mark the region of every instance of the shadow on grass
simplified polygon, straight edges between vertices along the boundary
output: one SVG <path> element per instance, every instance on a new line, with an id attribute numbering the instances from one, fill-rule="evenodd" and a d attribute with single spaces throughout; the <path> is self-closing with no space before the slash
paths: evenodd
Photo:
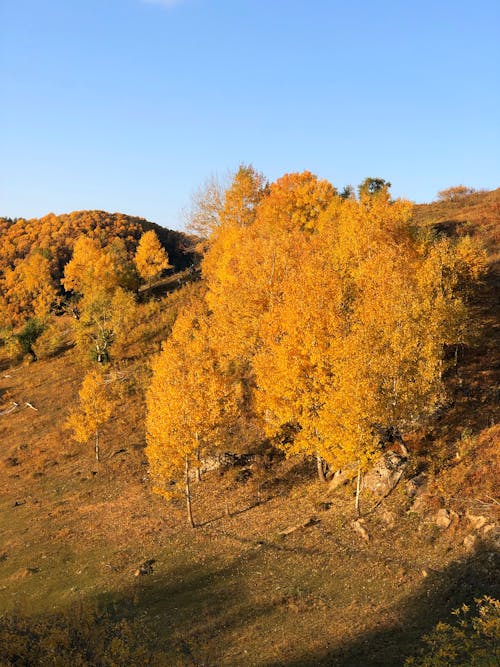
<path id="1" fill-rule="evenodd" d="M 215 524 L 220 521 L 228 517 L 235 517 L 248 512 L 264 504 L 269 501 L 267 499 L 266 501 L 256 502 L 250 504 L 240 509 L 231 510 L 230 514 L 226 513 L 221 513 L 215 516 L 200 522 L 196 522 L 196 528 L 203 528 L 210 525 Z"/>
<path id="2" fill-rule="evenodd" d="M 299 646 L 294 624 L 288 625 L 286 606 L 279 609 L 280 599 L 271 589 L 252 591 L 243 574 L 263 566 L 257 554 L 246 554 L 244 568 L 239 559 L 221 566 L 210 561 L 188 564 L 189 554 L 185 557 L 186 564 L 164 571 L 157 562 L 158 570 L 149 575 L 138 577 L 123 591 L 112 591 L 82 601 L 83 605 L 105 611 L 107 642 L 111 641 L 121 621 L 129 622 L 129 628 L 137 628 L 148 641 L 147 647 L 166 655 L 166 665 L 215 667 L 221 665 L 251 665 L 255 667 L 314 667 L 319 666 L 368 667 L 390 667 L 403 664 L 406 657 L 414 653 L 422 635 L 430 630 L 439 619 L 447 620 L 452 609 L 483 595 L 500 596 L 500 556 L 483 547 L 475 554 L 453 564 L 441 572 L 431 572 L 414 595 L 388 609 L 385 616 L 398 621 L 382 626 L 384 616 L 368 621 L 372 625 L 380 621 L 378 629 L 365 632 L 354 641 L 339 642 L 335 635 L 323 634 L 325 650 L 315 653 L 309 650 L 307 634 Z M 287 658 L 270 660 L 260 656 L 260 649 L 269 656 L 273 653 L 272 638 L 278 629 L 285 634 L 287 645 Z M 63 628 L 75 628 L 78 623 L 78 604 L 64 611 L 65 619 Z M 330 608 L 332 618 L 341 617 L 342 609 Z M 50 627 L 52 615 L 42 617 L 46 627 Z M 324 577 L 335 576 L 335 572 L 325 571 Z M 96 627 L 96 635 L 103 632 L 102 626 Z M 319 637 L 311 637 L 317 647 Z M 138 663 L 116 662 L 133 666 Z M 184 562 L 181 553 L 177 563 Z M 35 662 L 13 664 L 41 664 Z"/>
<path id="3" fill-rule="evenodd" d="M 422 636 L 430 631 L 438 621 L 449 621 L 451 611 L 464 603 L 471 603 L 476 598 L 488 595 L 496 598 L 500 598 L 500 554 L 488 550 L 485 546 L 481 546 L 475 554 L 462 561 L 457 561 L 442 572 L 431 573 L 424 581 L 416 594 L 400 603 L 392 609 L 398 619 L 396 624 L 363 634 L 356 640 L 316 654 L 309 653 L 288 661 L 267 662 L 264 667 L 325 667 L 329 666 L 356 667 L 394 667 L 403 665 L 406 658 L 416 653 Z M 328 646 L 329 638 L 325 636 L 325 645 Z"/>
<path id="4" fill-rule="evenodd" d="M 40 651 L 47 643 L 56 656 L 64 647 L 66 655 L 95 654 L 93 635 L 99 636 L 100 646 L 109 647 L 123 626 L 138 634 L 130 643 L 131 649 L 143 646 L 145 650 L 159 652 L 163 657 L 162 665 L 175 666 L 202 665 L 206 667 L 233 663 L 226 655 L 227 651 L 237 657 L 240 651 L 236 637 L 246 625 L 266 616 L 274 607 L 272 601 L 263 605 L 255 605 L 236 563 L 227 566 L 201 565 L 186 565 L 169 571 L 137 577 L 125 591 L 109 591 L 96 596 L 88 596 L 70 607 L 41 615 L 31 615 L 28 610 L 0 615 L 0 664 L 6 656 L 11 657 L 13 640 L 19 645 L 18 660 L 5 664 L 41 665 L 45 663 L 30 660 L 39 651 L 35 642 L 40 642 Z M 89 652 L 82 650 L 79 629 L 82 619 L 91 619 L 87 625 Z M 138 664 L 117 661 L 117 667 Z M 94 666 L 93 659 L 82 664 Z M 31 657 L 23 662 L 25 653 Z M 154 665 L 154 661 L 141 664 Z"/>
<path id="5" fill-rule="evenodd" d="M 114 592 L 100 596 L 97 601 L 98 608 L 107 608 L 118 618 L 129 620 L 141 618 L 157 639 L 158 645 L 154 648 L 159 648 L 172 658 L 172 664 L 193 665 L 219 665 L 226 646 L 238 652 L 237 642 L 232 639 L 233 633 L 238 634 L 247 624 L 267 615 L 274 607 L 274 603 L 256 605 L 243 578 L 237 562 L 229 565 L 220 566 L 205 564 L 189 565 L 170 571 L 166 574 L 138 577 L 130 589 L 119 595 Z"/>

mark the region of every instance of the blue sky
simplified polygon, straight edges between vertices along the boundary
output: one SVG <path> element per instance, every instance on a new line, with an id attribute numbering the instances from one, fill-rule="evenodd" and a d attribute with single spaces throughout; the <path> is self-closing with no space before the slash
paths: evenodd
<path id="1" fill-rule="evenodd" d="M 500 7 L 498 0 L 219 0 L 0 0 L 0 147 L 0 215 L 32 217 L 81 209 L 101 209 L 140 215 L 171 228 L 182 227 L 180 210 L 189 205 L 191 193 L 212 174 L 223 174 L 243 163 L 251 163 L 272 181 L 286 172 L 308 169 L 336 185 L 357 184 L 366 176 L 380 176 L 393 182 L 393 195 L 429 202 L 440 188 L 460 184 L 491 189 L 500 186 Z"/>

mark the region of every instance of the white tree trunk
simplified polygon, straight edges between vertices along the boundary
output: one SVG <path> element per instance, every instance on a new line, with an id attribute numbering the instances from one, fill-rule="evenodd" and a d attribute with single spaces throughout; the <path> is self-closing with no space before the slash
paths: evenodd
<path id="1" fill-rule="evenodd" d="M 357 481 L 356 488 L 356 497 L 355 502 L 356 516 L 359 517 L 360 515 L 360 500 L 361 478 L 361 465 L 359 462 L 358 467 Z"/>
<path id="2" fill-rule="evenodd" d="M 190 490 L 189 473 L 189 463 L 188 454 L 185 457 L 185 491 L 186 501 L 187 517 L 189 525 L 193 528 L 195 527 L 192 511 L 191 498 Z"/>

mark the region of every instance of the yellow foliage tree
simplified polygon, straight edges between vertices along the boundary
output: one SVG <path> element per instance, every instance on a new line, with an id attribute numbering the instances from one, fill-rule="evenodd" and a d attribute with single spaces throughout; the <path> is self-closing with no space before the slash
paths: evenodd
<path id="1" fill-rule="evenodd" d="M 171 336 L 164 345 L 161 353 L 153 362 L 153 376 L 147 395 L 147 415 L 146 419 L 147 439 L 146 451 L 155 483 L 155 491 L 166 497 L 170 496 L 168 482 L 184 477 L 188 523 L 194 528 L 190 490 L 190 467 L 199 464 L 199 457 L 215 450 L 225 442 L 238 416 L 238 391 L 231 379 L 221 371 L 211 342 L 205 314 L 200 304 L 194 304 L 183 312 L 176 321 Z"/>
<path id="2" fill-rule="evenodd" d="M 160 276 L 163 270 L 171 268 L 166 251 L 161 245 L 156 233 L 152 230 L 144 233 L 141 237 L 134 257 L 134 261 L 138 272 L 142 279 L 150 286 L 152 281 Z"/>
<path id="3" fill-rule="evenodd" d="M 212 326 L 217 329 L 220 348 L 226 355 L 243 364 L 248 362 L 259 344 L 259 333 L 262 316 L 280 296 L 286 277 L 300 259 L 300 245 L 302 236 L 315 228 L 319 217 L 335 196 L 335 191 L 331 185 L 308 172 L 300 174 L 288 174 L 271 185 L 258 200 L 252 215 L 245 218 L 245 224 L 240 224 L 238 215 L 234 218 L 229 214 L 215 233 L 208 251 L 203 260 L 202 269 L 207 285 L 207 302 L 213 314 Z M 256 184 L 262 191 L 262 184 L 257 180 Z"/>
<path id="4" fill-rule="evenodd" d="M 258 204 L 268 189 L 265 177 L 254 169 L 251 165 L 242 164 L 231 177 L 229 184 L 225 189 L 216 178 L 209 179 L 203 188 L 194 193 L 191 210 L 187 214 L 187 228 L 203 240 L 198 245 L 198 249 L 203 251 L 216 239 L 217 230 L 222 226 L 235 226 L 246 227 L 254 221 Z"/>
<path id="5" fill-rule="evenodd" d="M 278 435 L 281 429 L 292 427 L 295 432 L 294 440 L 285 439 L 287 454 L 304 452 L 317 455 L 319 476 L 323 478 L 322 460 L 330 458 L 329 439 L 319 429 L 319 415 L 335 382 L 335 367 L 337 359 L 341 354 L 340 346 L 343 330 L 343 297 L 341 277 L 328 260 L 323 241 L 320 235 L 302 235 L 300 246 L 301 252 L 296 263 L 296 269 L 288 275 L 281 297 L 263 317 L 260 332 L 261 343 L 252 365 L 256 376 L 256 407 L 263 417 L 268 436 Z"/>
<path id="6" fill-rule="evenodd" d="M 335 199 L 320 217 L 313 235 L 302 240 L 302 261 L 296 262 L 287 273 L 280 298 L 271 305 L 262 321 L 259 350 L 253 362 L 257 389 L 257 404 L 271 435 L 291 424 L 297 433 L 288 451 L 318 455 L 336 468 L 355 461 L 363 469 L 378 451 L 381 431 L 405 432 L 435 410 L 443 398 L 444 345 L 461 336 L 466 310 L 463 301 L 454 289 L 456 279 L 451 258 L 454 252 L 450 243 L 441 241 L 436 244 L 419 240 L 411 226 L 411 206 L 406 202 L 390 202 L 388 197 L 379 196 L 356 201 Z"/>
<path id="7" fill-rule="evenodd" d="M 32 317 L 43 321 L 55 306 L 59 300 L 56 286 L 51 274 L 50 262 L 43 254 L 36 252 L 17 262 L 15 267 L 6 271 L 3 282 L 2 289 L 4 293 L 4 306 L 8 320 L 15 326 L 19 326 Z"/>
<path id="8" fill-rule="evenodd" d="M 66 422 L 67 429 L 72 430 L 74 439 L 80 443 L 87 443 L 90 439 L 94 440 L 95 461 L 100 462 L 100 436 L 102 428 L 113 414 L 114 404 L 110 394 L 109 386 L 102 371 L 94 369 L 86 374 L 79 392 L 79 405 L 69 416 Z"/>
<path id="9" fill-rule="evenodd" d="M 80 350 L 86 353 L 90 352 L 91 358 L 100 363 L 108 362 L 112 356 L 116 357 L 122 354 L 127 341 L 127 336 L 136 314 L 136 305 L 134 295 L 118 286 L 114 291 L 110 292 L 105 290 L 93 290 L 89 293 L 84 295 L 79 304 L 79 317 L 74 323 L 74 328 L 76 343 Z"/>
<path id="10" fill-rule="evenodd" d="M 254 222 L 258 206 L 267 190 L 267 184 L 264 176 L 253 168 L 252 165 L 240 165 L 233 177 L 231 182 L 224 194 L 223 204 L 220 211 L 220 224 L 234 225 L 240 227 L 247 227 Z"/>
<path id="11" fill-rule="evenodd" d="M 153 474 L 161 483 L 184 470 L 189 498 L 189 466 L 198 447 L 210 449 L 223 439 L 235 412 L 254 412 L 270 436 L 294 433 L 293 441 L 282 437 L 287 452 L 318 456 L 320 474 L 325 460 L 332 468 L 356 463 L 360 474 L 380 451 L 384 433 L 400 437 L 434 412 L 444 398 L 445 346 L 465 340 L 467 285 L 481 277 L 485 265 L 484 256 L 467 238 L 456 243 L 413 228 L 411 202 L 390 199 L 389 184 L 381 179 L 366 179 L 358 200 L 338 196 L 333 186 L 308 172 L 286 175 L 267 188 L 252 170 L 242 168 L 219 204 L 217 218 L 202 265 L 206 286 L 205 301 L 209 316 L 198 305 L 181 316 L 154 367 L 153 381 L 148 396 L 148 453 Z M 231 378 L 240 379 L 237 392 Z"/>
<path id="12" fill-rule="evenodd" d="M 81 351 L 90 351 L 93 358 L 101 363 L 109 360 L 112 345 L 116 352 L 123 349 L 127 329 L 130 325 L 135 313 L 135 300 L 133 294 L 120 285 L 130 286 L 133 279 L 125 247 L 121 239 L 116 239 L 104 249 L 97 240 L 86 237 L 80 237 L 75 244 L 73 256 L 66 266 L 62 282 L 65 289 L 73 291 L 79 298 L 75 312 L 77 316 L 74 322 L 75 339 Z"/>
<path id="13" fill-rule="evenodd" d="M 71 291 L 75 293 L 88 295 L 94 291 L 113 290 L 119 283 L 119 268 L 112 253 L 105 250 L 97 240 L 86 236 L 82 236 L 75 242 L 72 259 L 66 265 L 64 271 L 64 277 L 61 281 L 66 291 Z"/>

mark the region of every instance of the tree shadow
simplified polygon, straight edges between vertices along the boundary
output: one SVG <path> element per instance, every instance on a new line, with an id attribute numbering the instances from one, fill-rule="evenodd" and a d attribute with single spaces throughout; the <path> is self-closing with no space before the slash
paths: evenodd
<path id="1" fill-rule="evenodd" d="M 229 517 L 235 517 L 246 513 L 256 508 L 266 504 L 270 500 L 268 499 L 262 500 L 258 502 L 251 503 L 241 508 L 232 510 L 228 513 L 221 513 L 217 515 L 200 522 L 196 522 L 196 528 L 203 528 L 219 522 Z"/>
<path id="2" fill-rule="evenodd" d="M 110 642 L 122 622 L 141 629 L 140 641 L 149 641 L 144 650 L 160 652 L 167 657 L 167 662 L 162 664 L 187 666 L 192 665 L 215 666 L 221 663 L 232 664 L 226 653 L 238 655 L 241 651 L 236 638 L 246 625 L 270 613 L 276 604 L 271 600 L 258 604 L 245 582 L 237 560 L 229 564 L 217 565 L 202 563 L 179 566 L 165 571 L 160 562 L 148 561 L 153 564 L 152 572 L 144 576 L 137 576 L 129 587 L 121 591 L 112 590 L 93 596 L 82 597 L 81 602 L 49 613 L 33 615 L 26 609 L 0 618 L 0 640 L 5 638 L 3 624 L 18 617 L 19 629 L 18 636 L 36 636 L 36 626 L 61 628 L 61 637 L 50 638 L 55 652 L 59 642 L 65 646 L 73 641 L 73 628 L 77 627 L 81 617 L 89 618 L 94 612 L 98 624 L 106 624 L 105 628 L 96 626 L 96 634 L 105 632 Z M 0 641 L 0 663 L 2 657 Z M 250 553 L 247 560 L 253 560 Z"/>
<path id="3" fill-rule="evenodd" d="M 307 637 L 295 648 L 292 659 L 260 658 L 256 643 L 262 641 L 263 649 L 268 652 L 270 648 L 261 632 L 275 632 L 283 623 L 287 633 L 287 657 L 302 633 L 286 620 L 288 612 L 279 594 L 270 590 L 254 590 L 243 573 L 262 568 L 261 550 L 269 549 L 270 562 L 275 562 L 272 553 L 277 545 L 263 542 L 260 547 L 245 551 L 245 568 L 239 558 L 223 563 L 200 559 L 194 564 L 188 554 L 179 553 L 175 566 L 169 566 L 170 559 L 163 564 L 159 553 L 151 574 L 137 576 L 125 589 L 108 591 L 95 596 L 90 594 L 82 600 L 82 605 L 106 611 L 106 619 L 111 619 L 109 630 L 111 634 L 122 620 L 143 627 L 150 642 L 147 648 L 163 652 L 167 657 L 167 664 L 187 666 L 248 665 L 271 667 L 314 667 L 318 666 L 369 667 L 390 667 L 403 664 L 406 656 L 414 654 L 422 634 L 431 630 L 438 620 L 447 620 L 452 609 L 483 595 L 500 596 L 500 556 L 483 545 L 476 553 L 454 563 L 441 572 L 431 571 L 414 594 L 384 610 L 370 622 L 372 628 L 355 639 L 343 642 L 325 630 L 323 635 L 324 651 L 309 652 Z M 78 605 L 73 604 L 62 611 L 68 620 L 64 627 L 75 627 L 79 614 Z M 332 606 L 329 614 L 341 618 L 343 611 Z M 334 571 L 324 571 L 324 577 L 336 576 Z M 298 551 L 283 545 L 278 551 Z M 51 614 L 44 614 L 43 620 L 50 624 Z M 245 656 L 245 649 L 251 647 L 249 654 Z M 316 636 L 314 646 L 320 645 Z"/>
<path id="4" fill-rule="evenodd" d="M 297 456 L 288 460 L 288 462 L 279 472 L 271 474 L 261 483 L 260 487 L 262 491 L 271 493 L 273 496 L 286 495 L 298 484 L 311 480 L 316 474 L 316 464 L 312 457 Z"/>
<path id="5" fill-rule="evenodd" d="M 431 572 L 414 595 L 395 605 L 390 611 L 399 620 L 390 626 L 368 632 L 356 639 L 320 653 L 303 655 L 289 661 L 267 662 L 265 667 L 394 667 L 403 665 L 407 657 L 414 655 L 418 648 L 422 635 L 428 633 L 438 621 L 449 621 L 451 611 L 464 603 L 471 603 L 476 598 L 488 595 L 496 598 L 500 598 L 500 554 L 489 550 L 486 545 L 480 545 L 476 553 L 462 560 L 457 561 L 441 572 Z M 325 635 L 325 645 L 329 638 Z"/>
<path id="6" fill-rule="evenodd" d="M 211 532 L 232 540 L 240 544 L 247 546 L 266 549 L 270 551 L 304 555 L 305 556 L 328 556 L 328 551 L 320 549 L 303 547 L 294 545 L 292 546 L 287 545 L 285 541 L 280 542 L 262 539 L 249 538 L 239 534 L 223 529 L 210 528 Z"/>
<path id="7" fill-rule="evenodd" d="M 128 619 L 141 617 L 150 628 L 158 643 L 154 648 L 159 648 L 180 662 L 171 664 L 194 665 L 219 665 L 226 650 L 239 650 L 234 638 L 248 623 L 265 616 L 275 608 L 272 600 L 257 604 L 242 575 L 238 560 L 226 565 L 193 564 L 174 569 L 165 574 L 137 577 L 130 589 L 119 594 L 113 591 L 97 598 L 98 607 L 111 609 L 117 617 Z M 257 554 L 247 554 L 247 561 L 252 561 Z"/>

